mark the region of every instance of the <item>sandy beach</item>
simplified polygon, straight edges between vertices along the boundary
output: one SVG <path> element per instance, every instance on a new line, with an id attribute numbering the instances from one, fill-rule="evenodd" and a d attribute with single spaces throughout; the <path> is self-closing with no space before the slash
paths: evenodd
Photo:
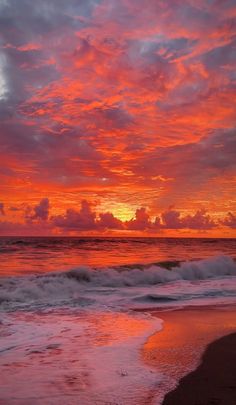
<path id="1" fill-rule="evenodd" d="M 236 383 L 235 379 L 236 371 L 236 306 L 206 306 L 204 307 L 191 307 L 163 312 L 154 311 L 151 313 L 164 321 L 163 330 L 150 337 L 143 348 L 143 355 L 144 361 L 162 371 L 166 377 L 154 393 L 150 395 L 149 403 L 156 403 L 156 397 L 165 405 L 205 405 L 209 404 L 236 405 Z"/>
<path id="2" fill-rule="evenodd" d="M 234 333 L 223 337 L 215 341 L 208 346 L 202 358 L 201 363 L 197 369 L 181 380 L 179 386 L 173 391 L 166 395 L 163 405 L 175 405 L 185 403 L 191 405 L 221 404 L 234 405 L 236 404 L 236 385 L 235 381 L 236 371 L 236 333 Z"/>

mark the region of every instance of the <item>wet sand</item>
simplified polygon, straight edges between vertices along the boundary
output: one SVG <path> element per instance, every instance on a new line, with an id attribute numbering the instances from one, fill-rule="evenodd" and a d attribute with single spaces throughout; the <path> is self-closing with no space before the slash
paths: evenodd
<path id="1" fill-rule="evenodd" d="M 167 394 L 162 405 L 177 405 L 181 404 L 196 405 L 218 404 L 221 405 L 236 405 L 236 333 L 222 337 L 209 345 L 203 355 L 201 363 L 197 369 L 182 379 L 178 387 L 173 391 Z"/>
<path id="2" fill-rule="evenodd" d="M 143 348 L 143 357 L 146 363 L 156 367 L 165 374 L 165 378 L 155 392 L 151 393 L 149 403 L 156 403 L 157 398 L 164 405 L 232 405 L 236 405 L 236 306 L 222 306 L 206 307 L 190 307 L 164 312 L 152 311 L 152 314 L 163 320 L 163 330 L 150 337 Z"/>

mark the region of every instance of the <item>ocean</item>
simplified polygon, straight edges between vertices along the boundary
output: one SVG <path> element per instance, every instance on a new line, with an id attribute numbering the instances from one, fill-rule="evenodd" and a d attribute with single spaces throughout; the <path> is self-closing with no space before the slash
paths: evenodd
<path id="1" fill-rule="evenodd" d="M 166 391 L 177 382 L 168 380 L 168 366 L 165 372 L 142 362 L 140 350 L 150 336 L 163 329 L 162 319 L 152 316 L 153 308 L 162 311 L 189 306 L 204 306 L 231 305 L 236 303 L 236 239 L 141 238 L 21 237 L 1 237 L 0 244 L 0 405 L 109 404 L 160 404 Z M 148 400 L 152 391 L 152 403 Z"/>

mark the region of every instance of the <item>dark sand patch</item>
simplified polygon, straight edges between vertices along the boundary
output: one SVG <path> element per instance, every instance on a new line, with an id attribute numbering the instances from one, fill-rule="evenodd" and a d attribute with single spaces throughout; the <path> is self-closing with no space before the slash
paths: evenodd
<path id="1" fill-rule="evenodd" d="M 181 380 L 179 386 L 173 391 L 167 394 L 162 405 L 178 405 L 182 404 L 191 405 L 236 405 L 236 333 L 234 333 L 223 337 L 215 341 L 208 346 L 202 358 L 202 361 L 198 368 L 193 372 L 189 374 Z"/>
<path id="2" fill-rule="evenodd" d="M 158 386 L 157 391 L 152 393 L 149 404 L 151 404 L 153 399 L 159 398 L 163 400 L 164 395 L 169 391 L 174 389 L 178 383 L 184 376 L 198 367 L 201 361 L 201 358 L 207 346 L 217 339 L 236 331 L 236 307 L 232 306 L 207 306 L 203 307 L 191 307 L 163 312 L 153 311 L 152 314 L 164 320 L 163 330 L 150 337 L 143 348 L 143 356 L 146 363 L 157 367 L 165 376 L 163 382 Z M 200 397 L 195 398 L 190 388 L 189 397 L 184 398 L 184 394 L 174 402 L 173 396 L 169 402 L 162 402 L 166 405 L 204 405 L 209 404 L 236 405 L 236 401 L 232 402 L 208 402 L 217 400 L 217 396 L 212 396 L 205 400 L 204 395 L 200 401 Z M 228 367 L 230 355 L 225 361 L 221 355 L 221 362 L 210 365 L 208 371 L 209 377 L 204 376 L 210 381 L 210 367 L 219 368 L 218 364 L 224 361 L 224 368 Z M 219 379 L 215 382 L 209 382 L 213 387 L 219 385 Z M 234 357 L 233 345 L 230 345 L 229 351 Z M 198 389 L 195 381 L 195 388 L 197 393 Z M 234 376 L 236 387 L 236 372 Z M 233 387 L 232 382 L 228 385 Z M 232 387 L 230 392 L 234 392 Z"/>

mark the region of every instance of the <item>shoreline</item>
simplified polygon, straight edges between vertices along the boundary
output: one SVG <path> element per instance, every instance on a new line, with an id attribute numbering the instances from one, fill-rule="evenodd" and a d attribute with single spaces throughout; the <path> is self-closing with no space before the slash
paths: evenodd
<path id="1" fill-rule="evenodd" d="M 150 404 L 155 403 L 166 405 L 178 405 L 182 404 L 191 405 L 219 404 L 226 405 L 236 404 L 235 396 L 232 402 L 216 402 L 218 397 L 225 395 L 223 387 L 220 394 L 218 391 L 215 402 L 207 402 L 208 384 L 210 387 L 210 377 L 214 370 L 219 369 L 218 364 L 208 360 L 208 356 L 204 357 L 208 349 L 212 344 L 215 352 L 224 350 L 224 343 L 227 340 L 222 340 L 221 344 L 214 345 L 215 342 L 228 336 L 235 333 L 235 348 L 236 346 L 236 305 L 220 305 L 214 306 L 208 305 L 206 306 L 192 306 L 181 308 L 172 308 L 146 310 L 153 315 L 163 320 L 163 329 L 149 337 L 142 349 L 142 357 L 145 363 L 156 368 L 164 374 L 164 378 L 160 385 L 150 395 Z M 228 354 L 226 362 L 221 355 L 221 365 L 226 369 L 230 365 L 230 369 L 234 369 L 235 358 L 233 355 L 233 345 L 231 345 L 228 352 L 232 352 L 232 362 Z M 204 376 L 202 384 L 198 386 L 202 368 L 202 358 L 204 358 Z M 200 389 L 202 398 L 198 398 L 198 403 L 190 392 L 196 392 Z M 232 396 L 236 391 L 236 382 L 231 384 L 230 392 Z M 214 397 L 211 390 L 211 398 L 215 398 Z M 194 402 L 189 402 L 191 398 Z M 181 395 L 181 401 L 178 396 Z M 191 388 L 187 387 L 190 384 Z M 191 384 L 189 382 L 191 378 Z"/>
<path id="2" fill-rule="evenodd" d="M 221 337 L 208 345 L 202 357 L 201 362 L 197 369 L 181 379 L 178 386 L 172 391 L 167 394 L 164 399 L 163 405 L 178 405 L 184 403 L 191 405 L 205 405 L 209 404 L 236 405 L 236 384 L 235 380 L 236 372 L 236 332 L 231 334 Z"/>

